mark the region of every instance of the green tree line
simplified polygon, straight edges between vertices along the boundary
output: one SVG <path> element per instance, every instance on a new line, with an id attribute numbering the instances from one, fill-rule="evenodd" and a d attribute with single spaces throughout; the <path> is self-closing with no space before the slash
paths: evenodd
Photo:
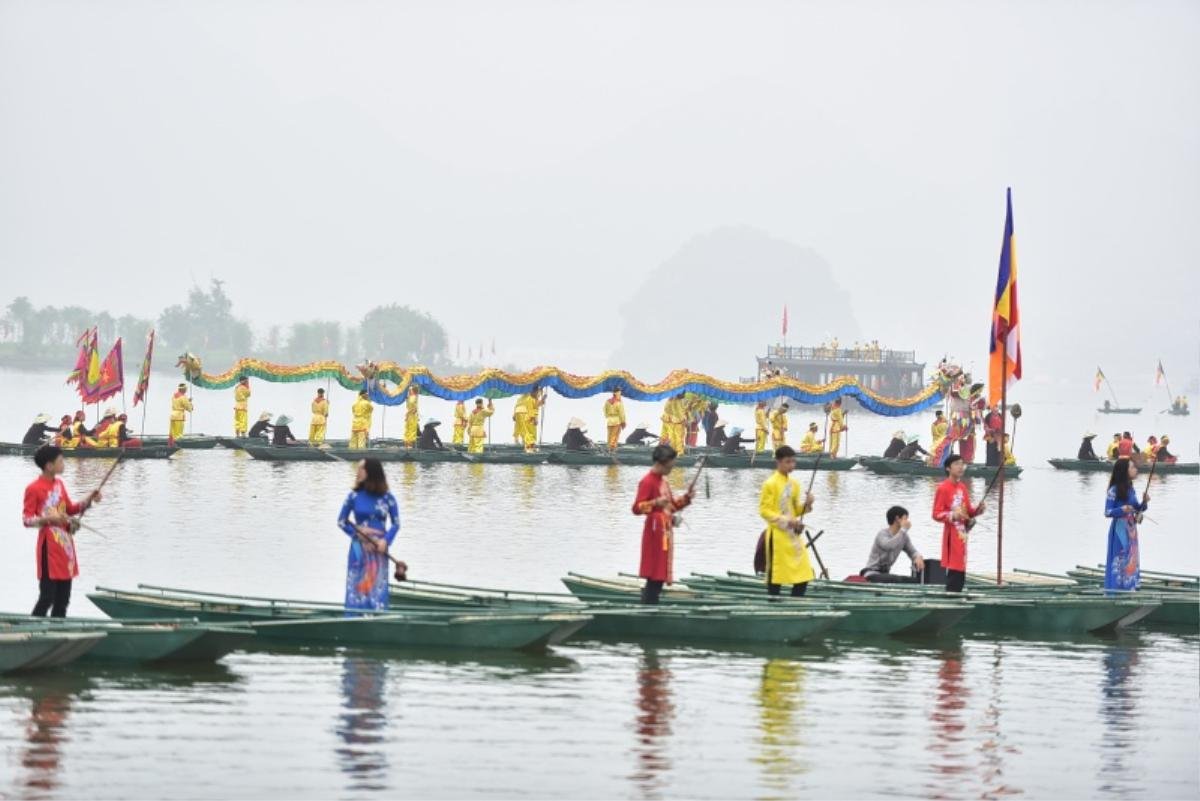
<path id="1" fill-rule="evenodd" d="M 156 367 L 172 367 L 176 356 L 188 351 L 199 355 L 207 371 L 224 370 L 240 357 L 255 357 L 285 363 L 300 363 L 329 359 L 352 365 L 366 359 L 425 365 L 436 371 L 452 367 L 447 336 L 443 326 L 429 314 L 396 303 L 372 308 L 355 326 L 329 320 L 315 320 L 272 326 L 259 337 L 244 318 L 237 316 L 221 281 L 213 279 L 208 288 L 192 287 L 185 302 L 166 307 L 153 320 L 130 315 L 119 316 L 78 306 L 34 306 L 26 296 L 9 301 L 0 320 L 0 365 L 70 368 L 79 335 L 96 325 L 103 349 L 120 337 L 124 338 L 126 363 L 134 363 L 140 356 L 146 333 L 156 328 Z"/>

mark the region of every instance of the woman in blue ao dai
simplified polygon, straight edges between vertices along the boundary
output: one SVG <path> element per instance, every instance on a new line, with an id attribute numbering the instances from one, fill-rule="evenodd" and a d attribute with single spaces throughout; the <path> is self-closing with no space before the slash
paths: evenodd
<path id="1" fill-rule="evenodd" d="M 1115 461 L 1106 497 L 1105 516 L 1111 520 L 1108 537 L 1105 583 L 1105 591 L 1136 591 L 1140 585 L 1140 559 L 1137 524 L 1140 514 L 1148 508 L 1149 495 L 1145 494 L 1140 501 L 1132 484 L 1137 475 L 1137 469 L 1127 457 Z"/>
<path id="2" fill-rule="evenodd" d="M 345 596 L 345 607 L 349 610 L 385 610 L 388 604 L 388 549 L 401 526 L 397 502 L 389 491 L 382 465 L 378 459 L 366 458 L 359 464 L 355 488 L 348 495 L 338 516 L 338 527 L 351 538 L 348 557 Z"/>

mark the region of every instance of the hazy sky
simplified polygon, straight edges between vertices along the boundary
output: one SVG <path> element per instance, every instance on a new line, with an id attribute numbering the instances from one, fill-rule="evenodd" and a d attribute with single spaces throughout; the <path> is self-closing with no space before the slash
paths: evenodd
<path id="1" fill-rule="evenodd" d="M 617 345 L 613 310 L 690 238 L 723 225 L 749 225 L 819 252 L 849 291 L 863 333 L 936 359 L 946 350 L 981 363 L 1003 220 L 1004 188 L 1013 185 L 1027 360 L 1047 378 L 1047 365 L 1075 364 L 1086 382 L 1098 360 L 1149 376 L 1160 353 L 1178 376 L 1197 373 L 1200 224 L 1200 2 L 725 3 L 569 2 L 39 2 L 0 2 L 0 257 L 4 294 L 149 314 L 182 297 L 191 281 L 223 277 L 239 309 L 259 326 L 314 316 L 350 321 L 377 301 L 400 301 L 429 311 L 465 342 L 497 338 L 502 354 L 590 367 Z M 764 288 L 742 273 L 713 292 L 762 305 L 764 343 L 776 336 L 782 303 L 793 308 L 793 339 L 805 339 L 794 310 L 819 302 L 802 284 Z"/>

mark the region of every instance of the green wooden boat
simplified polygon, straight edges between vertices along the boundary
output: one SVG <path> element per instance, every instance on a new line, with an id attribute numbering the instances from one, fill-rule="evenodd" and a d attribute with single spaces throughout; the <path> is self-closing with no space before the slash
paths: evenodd
<path id="1" fill-rule="evenodd" d="M 197 449 L 204 450 L 216 448 L 219 437 L 200 434 L 187 434 L 175 440 L 175 444 L 178 448 L 190 450 Z M 141 438 L 144 446 L 166 447 L 168 443 L 168 437 L 164 435 L 149 435 Z"/>
<path id="2" fill-rule="evenodd" d="M 412 449 L 407 452 L 409 456 L 408 461 L 423 463 L 465 462 L 475 455 L 463 453 L 453 449 L 447 448 L 442 450 L 430 450 Z"/>
<path id="3" fill-rule="evenodd" d="M 66 459 L 106 459 L 121 456 L 125 459 L 167 459 L 177 452 L 179 447 L 159 446 L 146 446 L 138 448 L 76 448 L 64 450 L 63 454 Z M 0 443 L 0 455 L 32 457 L 40 445 L 25 445 L 17 443 Z"/>
<path id="4" fill-rule="evenodd" d="M 918 461 L 905 461 L 880 457 L 862 457 L 859 462 L 870 471 L 881 475 L 900 476 L 923 476 L 943 478 L 946 472 L 941 468 L 930 466 Z M 971 464 L 964 475 L 969 478 L 983 478 L 990 479 L 995 475 L 997 468 L 979 464 Z M 1005 468 L 1005 478 L 1018 478 L 1023 471 L 1020 465 L 1011 465 Z"/>
<path id="5" fill-rule="evenodd" d="M 346 448 L 321 448 L 304 445 L 288 446 L 254 445 L 246 444 L 241 448 L 254 459 L 272 462 L 295 462 L 299 461 L 343 463 L 356 461 L 369 456 L 388 462 L 412 461 L 411 452 L 399 449 L 389 448 L 352 449 Z"/>
<path id="6" fill-rule="evenodd" d="M 1 631 L 65 631 L 102 632 L 108 636 L 81 658 L 84 662 L 101 662 L 141 663 L 166 661 L 177 662 L 190 661 L 215 662 L 232 651 L 246 646 L 254 637 L 253 631 L 244 627 L 205 625 L 195 620 L 155 620 L 138 623 L 81 618 L 49 619 L 18 615 L 2 615 Z"/>
<path id="7" fill-rule="evenodd" d="M 651 465 L 650 450 L 641 448 L 631 448 L 627 451 L 619 449 L 615 452 L 604 450 L 579 451 L 557 450 L 549 453 L 548 463 L 553 464 L 579 466 L 604 466 L 621 465 L 647 467 Z M 695 465 L 698 457 L 690 452 L 677 458 L 676 467 L 690 467 Z"/>
<path id="8" fill-rule="evenodd" d="M 735 455 L 726 455 L 718 451 L 712 455 L 706 455 L 706 465 L 711 468 L 734 469 L 774 469 L 776 463 L 771 453 Z M 858 458 L 834 458 L 826 456 L 817 461 L 815 456 L 801 456 L 796 458 L 796 470 L 803 471 L 819 470 L 824 471 L 845 471 L 854 468 L 858 463 Z"/>
<path id="9" fill-rule="evenodd" d="M 533 648 L 559 643 L 589 621 L 589 615 L 565 612 L 514 614 L 463 613 L 458 611 L 393 609 L 385 613 L 358 613 L 348 617 L 343 606 L 336 604 L 211 593 L 140 585 L 136 593 L 99 587 L 87 597 L 100 609 L 114 618 L 131 617 L 144 618 L 190 616 L 204 621 L 250 622 L 255 633 L 264 640 L 311 644 L 410 647 Z"/>
<path id="10" fill-rule="evenodd" d="M 1093 472 L 1110 473 L 1113 468 L 1113 463 L 1105 460 L 1094 461 L 1062 458 L 1048 459 L 1051 465 L 1057 469 L 1062 470 L 1080 472 Z M 1200 475 L 1200 462 L 1178 462 L 1170 464 L 1159 462 L 1154 469 L 1156 475 L 1180 474 Z M 1139 471 L 1144 472 L 1149 471 L 1148 467 L 1139 467 Z"/>
<path id="11" fill-rule="evenodd" d="M 943 632 L 967 616 L 971 610 L 969 605 L 961 601 L 938 603 L 922 599 L 912 602 L 887 601 L 859 603 L 835 602 L 810 598 L 781 598 L 771 601 L 760 583 L 755 593 L 708 592 L 687 586 L 669 585 L 660 597 L 660 605 L 714 606 L 736 604 L 768 605 L 773 608 L 791 608 L 850 612 L 848 616 L 837 621 L 829 628 L 832 633 L 910 636 L 924 636 Z M 640 597 L 641 581 L 632 579 L 603 579 L 572 573 L 561 580 L 572 594 L 587 603 L 636 603 Z"/>
<path id="12" fill-rule="evenodd" d="M 74 662 L 102 642 L 106 635 L 102 632 L 58 631 L 35 630 L 31 631 L 0 631 L 0 673 L 56 668 Z"/>
<path id="13" fill-rule="evenodd" d="M 483 464 L 519 464 L 538 465 L 546 463 L 549 457 L 549 453 L 543 451 L 539 452 L 526 452 L 522 450 L 513 449 L 501 451 L 492 451 L 486 450 L 482 453 L 462 453 L 462 458 L 457 460 Z M 461 452 L 451 451 L 455 453 Z"/>

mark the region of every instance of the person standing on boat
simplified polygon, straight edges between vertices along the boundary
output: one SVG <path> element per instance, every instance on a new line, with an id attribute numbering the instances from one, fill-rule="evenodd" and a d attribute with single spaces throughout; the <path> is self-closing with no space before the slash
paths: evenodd
<path id="1" fill-rule="evenodd" d="M 261 439 L 265 443 L 268 438 L 268 433 L 272 431 L 273 427 L 270 422 L 272 416 L 269 411 L 262 413 L 256 422 L 249 430 L 247 437 L 253 439 Z"/>
<path id="2" fill-rule="evenodd" d="M 1109 528 L 1105 577 L 1105 591 L 1136 591 L 1140 585 L 1140 559 L 1137 528 L 1138 518 L 1148 507 L 1149 495 L 1144 494 L 1140 502 L 1133 484 L 1139 471 L 1129 458 L 1120 458 L 1114 464 L 1106 496 L 1105 507 L 1105 516 L 1111 520 Z"/>
<path id="3" fill-rule="evenodd" d="M 673 469 L 677 456 L 673 447 L 659 443 L 652 452 L 652 467 L 639 483 L 632 509 L 633 514 L 645 517 L 642 536 L 639 576 L 645 580 L 640 599 L 645 604 L 657 604 L 664 585 L 673 580 L 673 530 L 675 513 L 689 505 L 692 500 L 691 491 L 678 498 L 672 494 L 667 478 Z"/>
<path id="4" fill-rule="evenodd" d="M 458 400 L 455 405 L 454 410 L 454 419 L 452 439 L 453 445 L 460 446 L 464 444 L 468 422 L 468 417 L 465 406 L 464 400 Z"/>
<path id="5" fill-rule="evenodd" d="M 540 411 L 545 402 L 545 395 L 536 386 L 529 394 L 526 401 L 527 415 L 524 424 L 523 439 L 525 452 L 536 452 L 538 448 Z"/>
<path id="6" fill-rule="evenodd" d="M 948 456 L 944 468 L 948 477 L 938 485 L 934 500 L 932 514 L 934 520 L 943 524 L 941 563 L 946 572 L 946 592 L 961 592 L 965 583 L 967 556 L 968 521 L 982 514 L 986 505 L 982 500 L 976 507 L 971 504 L 967 486 L 962 480 L 968 463 L 958 454 Z"/>
<path id="7" fill-rule="evenodd" d="M 76 503 L 71 500 L 60 477 L 65 468 L 62 450 L 52 445 L 42 445 L 34 455 L 34 462 L 41 472 L 40 476 L 27 486 L 24 493 L 23 522 L 25 528 L 38 528 L 38 538 L 36 548 L 39 597 L 30 615 L 44 618 L 48 612 L 55 618 L 65 617 L 70 600 L 72 581 L 79 573 L 73 536 L 78 524 L 70 517 L 80 514 L 101 499 L 99 491 L 89 493 L 82 502 Z"/>
<path id="8" fill-rule="evenodd" d="M 234 390 L 235 401 L 234 408 L 234 437 L 245 437 L 249 428 L 248 417 L 248 404 L 251 394 L 248 375 L 239 376 L 239 380 Z"/>
<path id="9" fill-rule="evenodd" d="M 359 462 L 355 486 L 346 499 L 338 516 L 338 527 L 351 538 L 348 556 L 345 595 L 346 610 L 386 610 L 388 605 L 388 564 L 387 553 L 400 527 L 400 517 L 397 502 L 390 492 L 381 462 L 374 458 L 366 458 Z"/>
<path id="10" fill-rule="evenodd" d="M 1094 451 L 1092 441 L 1097 435 L 1089 432 L 1084 435 L 1077 455 L 1077 459 L 1083 461 L 1099 461 L 1099 458 Z"/>
<path id="11" fill-rule="evenodd" d="M 705 443 L 707 447 L 719 447 L 722 443 L 714 441 L 714 432 L 719 421 L 718 410 L 719 406 L 717 402 L 711 401 L 703 412 L 701 420 L 701 424 L 705 434 Z"/>
<path id="12" fill-rule="evenodd" d="M 168 442 L 173 445 L 175 441 L 183 436 L 185 429 L 186 415 L 194 410 L 193 404 L 187 393 L 187 383 L 180 383 L 171 399 L 170 424 Z"/>
<path id="13" fill-rule="evenodd" d="M 842 432 L 849 429 L 845 422 L 845 413 L 842 408 L 842 399 L 838 398 L 833 401 L 832 408 L 830 412 L 829 443 L 828 450 L 831 456 L 836 458 L 840 450 L 841 438 Z"/>
<path id="14" fill-rule="evenodd" d="M 485 409 L 483 399 L 476 399 L 474 409 L 469 419 L 468 442 L 468 453 L 482 453 L 484 449 L 484 444 L 487 436 L 486 431 L 487 420 L 494 414 L 493 402 L 489 399 Z"/>
<path id="15" fill-rule="evenodd" d="M 421 428 L 419 414 L 419 398 L 420 392 L 419 387 L 414 384 L 410 388 L 407 395 L 406 406 L 404 436 L 403 440 L 406 448 L 413 448 L 419 436 Z"/>
<path id="16" fill-rule="evenodd" d="M 789 407 L 788 403 L 784 402 L 770 416 L 772 446 L 777 450 L 787 445 L 786 440 L 786 434 L 788 426 L 788 422 L 787 415 Z"/>
<path id="17" fill-rule="evenodd" d="M 931 452 L 928 462 L 931 466 L 940 466 L 946 455 L 952 443 L 948 440 L 949 424 L 943 412 L 939 409 L 935 414 L 935 418 L 931 426 Z"/>
<path id="18" fill-rule="evenodd" d="M 615 388 L 610 398 L 605 401 L 603 410 L 607 429 L 607 442 L 609 450 L 615 451 L 619 447 L 621 433 L 626 426 L 626 416 L 622 398 L 622 392 L 620 388 Z"/>
<path id="19" fill-rule="evenodd" d="M 372 422 L 373 412 L 373 405 L 369 398 L 367 389 L 362 389 L 351 407 L 352 415 L 352 422 L 349 449 L 367 449 L 369 441 L 369 434 Z"/>
<path id="20" fill-rule="evenodd" d="M 861 570 L 859 575 L 874 583 L 917 583 L 918 579 L 913 576 L 894 575 L 890 572 L 901 552 L 907 554 L 916 570 L 924 571 L 924 560 L 911 541 L 909 534 L 911 524 L 907 510 L 899 506 L 893 506 L 886 511 L 887 527 L 879 531 L 874 540 L 870 553 L 867 566 Z"/>
<path id="21" fill-rule="evenodd" d="M 815 578 L 803 538 L 803 515 L 813 509 L 813 495 L 804 492 L 798 481 L 791 476 L 795 466 L 797 452 L 785 445 L 775 450 L 776 471 L 764 483 L 760 494 L 759 513 L 767 524 L 764 540 L 766 552 L 766 577 L 768 596 L 778 596 L 783 585 L 791 585 L 791 596 L 796 597 L 805 595 L 807 584 Z"/>
<path id="22" fill-rule="evenodd" d="M 47 425 L 49 418 L 45 413 L 36 416 L 32 424 L 25 434 L 22 440 L 22 444 L 27 445 L 40 445 L 45 443 L 48 434 L 52 435 L 56 433 L 59 429 L 53 426 Z"/>
<path id="23" fill-rule="evenodd" d="M 310 407 L 311 416 L 308 440 L 310 445 L 317 446 L 322 444 L 325 440 L 329 410 L 329 401 L 325 398 L 325 389 L 318 389 L 316 396 L 313 400 Z"/>
<path id="24" fill-rule="evenodd" d="M 760 400 L 756 405 L 754 414 L 755 424 L 755 452 L 766 452 L 769 426 L 767 406 L 766 402 Z"/>
<path id="25" fill-rule="evenodd" d="M 659 442 L 664 445 L 668 445 L 679 453 L 683 452 L 686 446 L 686 413 L 683 393 L 680 393 L 666 401 L 661 417 L 662 423 Z"/>
<path id="26" fill-rule="evenodd" d="M 513 417 L 513 440 L 516 445 L 523 446 L 525 441 L 525 433 L 526 423 L 528 416 L 528 395 L 522 394 L 518 398 L 514 406 Z"/>

